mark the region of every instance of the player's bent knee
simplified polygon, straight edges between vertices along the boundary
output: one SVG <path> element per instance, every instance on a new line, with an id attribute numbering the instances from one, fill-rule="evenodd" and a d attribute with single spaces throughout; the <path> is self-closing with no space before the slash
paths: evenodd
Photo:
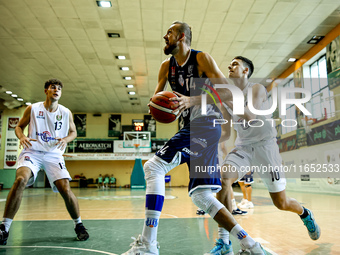
<path id="1" fill-rule="evenodd" d="M 17 176 L 15 182 L 15 184 L 16 188 L 23 189 L 25 189 L 25 187 L 28 181 L 24 176 Z"/>
<path id="2" fill-rule="evenodd" d="M 224 206 L 221 202 L 216 199 L 210 189 L 198 189 L 192 193 L 191 198 L 193 202 L 196 206 L 200 208 L 210 215 L 213 219 L 216 215 Z"/>
<path id="3" fill-rule="evenodd" d="M 154 156 L 145 163 L 144 166 L 145 177 L 146 181 L 147 181 L 153 178 L 157 178 L 158 176 L 162 176 L 163 179 L 165 175 L 166 174 L 164 170 L 165 165 L 164 162 L 163 162 L 156 157 Z"/>

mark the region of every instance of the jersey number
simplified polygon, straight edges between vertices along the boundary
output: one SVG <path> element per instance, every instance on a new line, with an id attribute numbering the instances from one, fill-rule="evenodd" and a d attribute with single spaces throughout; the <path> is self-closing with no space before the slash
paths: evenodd
<path id="1" fill-rule="evenodd" d="M 271 171 L 270 172 L 272 178 L 272 182 L 276 181 L 274 180 L 279 181 L 280 179 L 280 175 L 278 171 L 273 171 L 275 172 Z"/>
<path id="2" fill-rule="evenodd" d="M 54 123 L 55 127 L 55 130 L 60 130 L 62 126 L 62 122 L 56 122 Z"/>

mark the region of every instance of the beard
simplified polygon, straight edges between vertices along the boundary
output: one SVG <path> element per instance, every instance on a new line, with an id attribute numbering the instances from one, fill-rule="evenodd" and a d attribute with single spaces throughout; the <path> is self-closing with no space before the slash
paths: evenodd
<path id="1" fill-rule="evenodd" d="M 165 55 L 169 55 L 172 54 L 175 49 L 176 49 L 177 45 L 175 44 L 168 44 L 170 45 L 166 45 L 164 48 L 164 51 Z"/>

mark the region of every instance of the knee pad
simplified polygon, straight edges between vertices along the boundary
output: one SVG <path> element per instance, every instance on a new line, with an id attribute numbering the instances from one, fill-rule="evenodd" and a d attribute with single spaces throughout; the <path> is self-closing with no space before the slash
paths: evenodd
<path id="1" fill-rule="evenodd" d="M 221 210 L 224 206 L 222 203 L 215 198 L 211 190 L 212 189 L 197 189 L 192 193 L 191 198 L 193 202 L 196 206 L 200 208 L 210 215 L 213 219 L 215 217 L 219 210 Z"/>

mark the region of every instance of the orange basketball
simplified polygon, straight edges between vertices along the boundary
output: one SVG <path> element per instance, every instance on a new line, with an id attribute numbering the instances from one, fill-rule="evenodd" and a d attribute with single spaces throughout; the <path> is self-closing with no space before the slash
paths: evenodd
<path id="1" fill-rule="evenodd" d="M 167 91 L 163 91 L 158 93 L 153 96 L 150 102 L 150 112 L 154 119 L 162 123 L 170 123 L 176 120 L 179 116 L 177 111 L 176 110 L 173 114 L 172 111 L 175 110 L 171 108 L 171 106 L 179 102 L 177 101 L 170 101 L 169 99 L 174 97 L 177 98 L 177 97 L 178 96 L 171 92 Z"/>

